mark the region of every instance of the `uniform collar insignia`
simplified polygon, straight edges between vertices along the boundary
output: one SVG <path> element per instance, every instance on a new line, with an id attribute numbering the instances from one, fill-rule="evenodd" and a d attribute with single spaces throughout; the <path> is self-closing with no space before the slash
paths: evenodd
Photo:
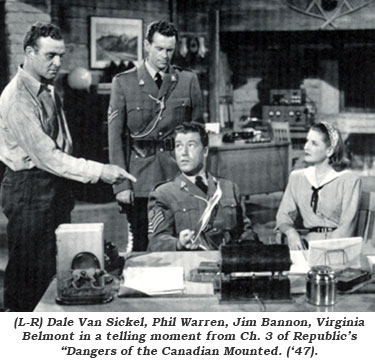
<path id="1" fill-rule="evenodd" d="M 187 185 L 187 183 L 186 182 L 182 180 L 180 186 L 181 189 L 184 189 Z"/>
<path id="2" fill-rule="evenodd" d="M 139 81 L 139 85 L 142 86 L 146 85 L 145 84 L 144 80 L 141 78 Z"/>
<path id="3" fill-rule="evenodd" d="M 177 78 L 175 74 L 172 74 L 171 76 L 171 80 L 172 82 L 176 82 L 177 80 Z"/>

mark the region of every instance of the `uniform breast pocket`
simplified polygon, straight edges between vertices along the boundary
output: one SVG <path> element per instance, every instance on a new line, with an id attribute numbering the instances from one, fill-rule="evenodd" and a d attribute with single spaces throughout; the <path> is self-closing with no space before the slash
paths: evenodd
<path id="1" fill-rule="evenodd" d="M 236 226 L 237 224 L 237 204 L 235 199 L 233 198 L 225 198 L 220 201 L 218 213 L 218 221 L 219 219 L 223 222 L 223 227 L 226 228 L 230 229 Z"/>
<path id="2" fill-rule="evenodd" d="M 147 125 L 153 117 L 153 103 L 145 101 L 144 102 L 128 101 L 127 104 L 127 121 L 128 127 L 133 134 L 136 135 L 142 132 L 142 131 Z"/>
<path id="3" fill-rule="evenodd" d="M 186 121 L 186 122 L 191 121 L 192 112 L 191 111 L 191 100 L 188 98 L 177 98 L 179 99 L 174 99 L 170 101 L 173 115 L 173 119 L 179 124 Z"/>
<path id="4" fill-rule="evenodd" d="M 178 233 L 183 230 L 186 229 L 194 230 L 197 226 L 198 221 L 200 217 L 199 208 L 198 202 L 192 201 L 181 201 L 179 202 L 175 202 L 173 206 L 175 222 L 176 232 Z"/>

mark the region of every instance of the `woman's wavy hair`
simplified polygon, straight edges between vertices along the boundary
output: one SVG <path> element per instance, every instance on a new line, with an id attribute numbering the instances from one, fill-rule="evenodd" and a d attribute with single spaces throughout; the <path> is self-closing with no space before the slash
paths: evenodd
<path id="1" fill-rule="evenodd" d="M 339 171 L 343 170 L 349 166 L 349 162 L 345 155 L 345 146 L 340 133 L 338 129 L 334 128 L 338 135 L 337 142 L 335 146 L 332 145 L 330 136 L 329 131 L 327 127 L 324 122 L 321 122 L 316 124 L 312 125 L 310 129 L 319 132 L 323 136 L 323 140 L 328 147 L 333 147 L 333 151 L 331 156 L 329 158 L 329 163 L 333 168 L 334 170 Z"/>

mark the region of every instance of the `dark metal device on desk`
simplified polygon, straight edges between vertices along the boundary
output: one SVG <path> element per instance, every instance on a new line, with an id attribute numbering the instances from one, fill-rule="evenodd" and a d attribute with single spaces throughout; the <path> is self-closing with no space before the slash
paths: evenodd
<path id="1" fill-rule="evenodd" d="M 285 271 L 289 271 L 292 263 L 290 256 L 288 245 L 266 245 L 258 243 L 247 243 L 245 244 L 235 244 L 223 245 L 220 247 L 221 257 L 221 263 L 220 272 L 217 277 L 216 282 L 216 290 L 220 295 L 220 302 L 233 302 L 257 300 L 271 300 L 275 301 L 280 300 L 284 301 L 291 299 L 290 292 L 290 282 L 288 277 L 282 274 Z"/>

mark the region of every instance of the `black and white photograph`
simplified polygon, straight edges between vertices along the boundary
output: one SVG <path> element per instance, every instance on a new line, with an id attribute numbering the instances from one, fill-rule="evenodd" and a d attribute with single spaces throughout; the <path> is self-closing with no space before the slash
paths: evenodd
<path id="1" fill-rule="evenodd" d="M 198 359 L 213 355 L 224 361 L 251 356 L 268 361 L 357 359 L 359 350 L 369 356 L 375 316 L 375 0 L 0 0 L 0 163 L 0 340 L 5 342 L 5 352 L 16 351 L 17 358 L 26 359 L 48 339 L 40 363 L 55 355 L 57 360 L 104 358 L 109 361 L 130 356 L 136 359 Z"/>

